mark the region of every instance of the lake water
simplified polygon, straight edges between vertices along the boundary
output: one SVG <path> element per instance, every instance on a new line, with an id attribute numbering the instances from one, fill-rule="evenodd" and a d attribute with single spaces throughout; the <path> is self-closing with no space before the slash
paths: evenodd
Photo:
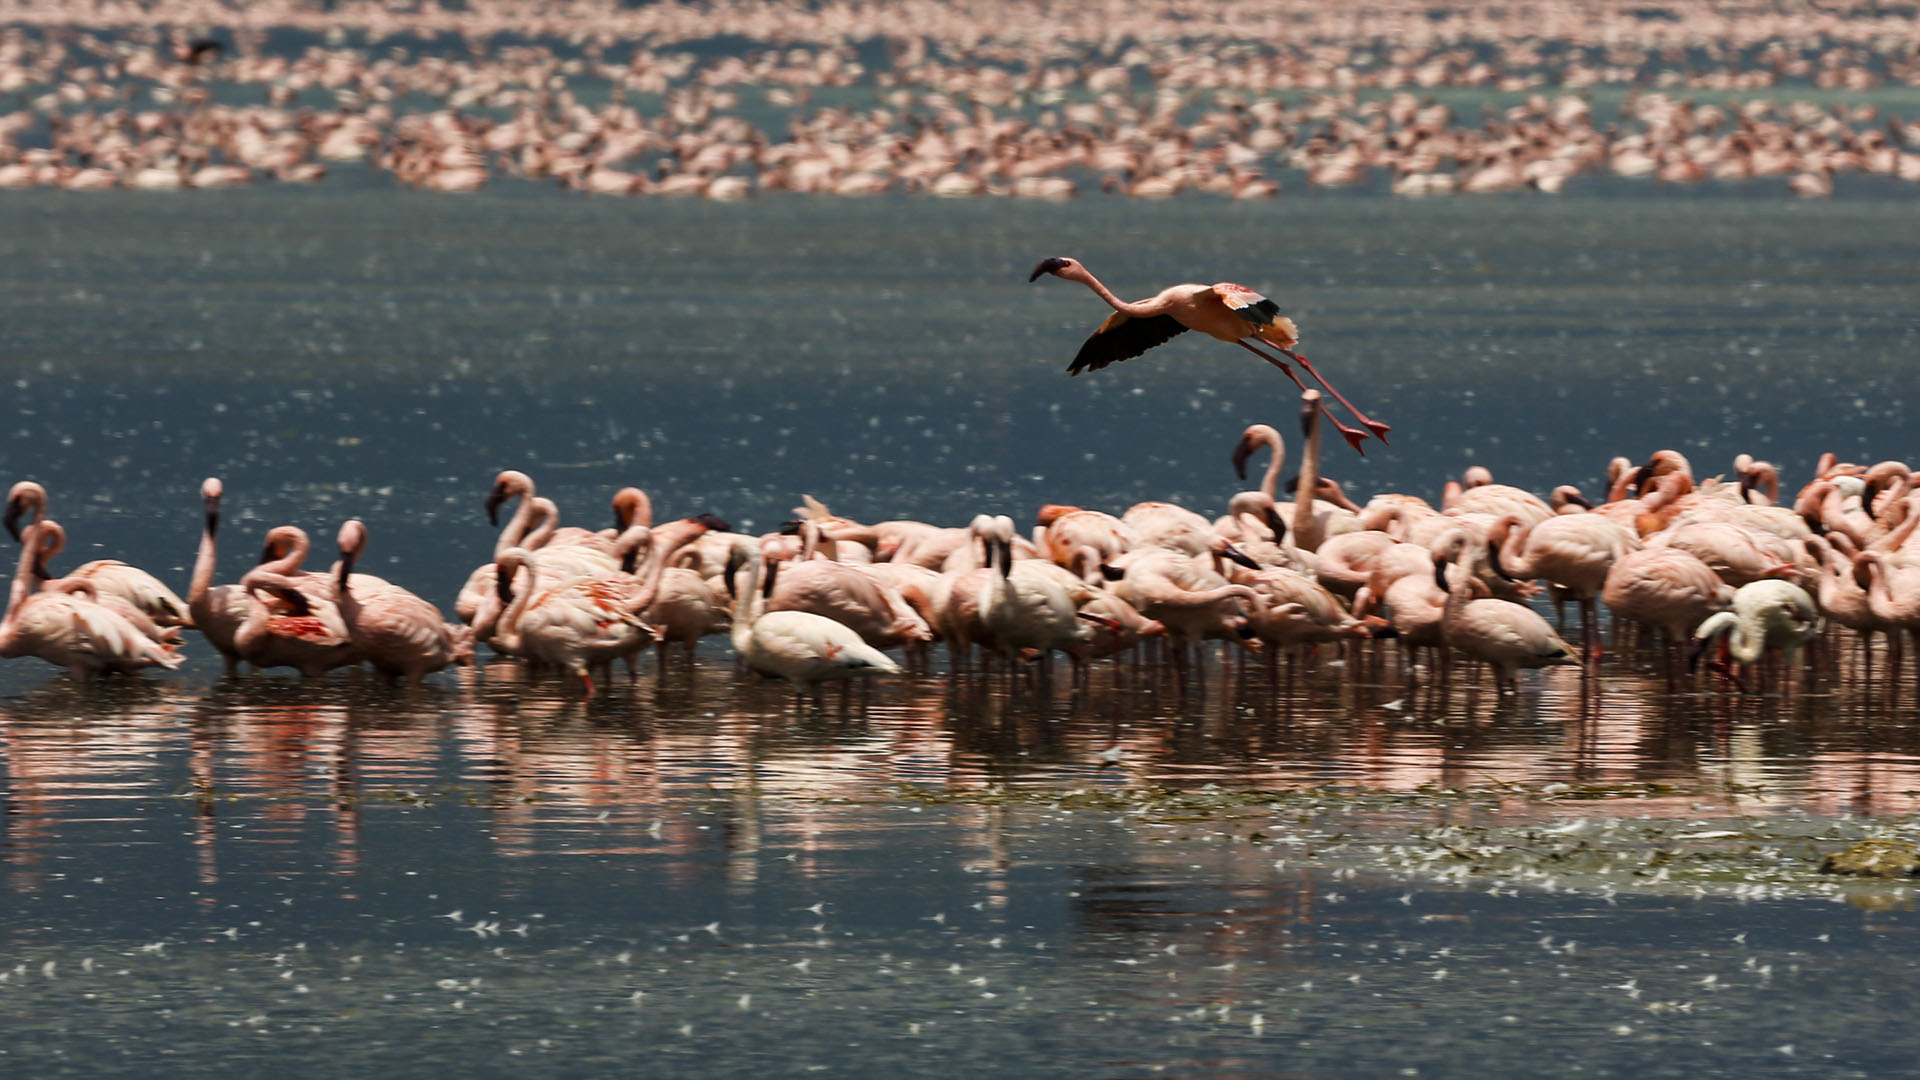
<path id="1" fill-rule="evenodd" d="M 1909 1063 L 1914 918 L 1906 885 L 1842 885 L 1815 872 L 1820 856 L 1864 835 L 1915 838 L 1920 733 L 1912 692 L 1824 684 L 1794 698 L 1679 695 L 1623 667 L 1587 689 L 1565 672 L 1529 677 L 1517 702 L 1480 691 L 1408 692 L 1391 671 L 1330 653 L 1287 694 L 1219 666 L 1191 693 L 1151 680 L 1035 702 L 916 676 L 796 712 L 782 689 L 736 677 L 719 647 L 692 673 L 644 674 L 592 704 L 498 664 L 399 692 L 368 679 L 223 678 L 209 647 L 178 673 L 79 687 L 33 660 L 0 666 L 0 1055 L 39 1075 L 193 1073 L 795 1075 L 809 1071 L 944 1075 L 1868 1075 Z M 1356 195 L 1288 197 L 1267 205 L 760 200 L 741 205 L 576 199 L 525 187 L 454 199 L 354 185 L 155 196 L 10 191 L 0 249 L 0 337 L 15 422 L 0 450 L 9 479 L 40 479 L 79 559 L 122 556 L 183 584 L 198 534 L 200 477 L 227 481 L 226 581 L 271 524 L 369 522 L 369 567 L 445 605 L 493 543 L 480 504 L 497 469 L 525 468 L 573 522 L 601 525 L 614 487 L 640 483 L 667 516 L 706 510 L 766 530 L 809 493 L 848 516 L 962 523 L 974 513 L 1170 499 L 1210 513 L 1240 488 L 1227 457 L 1245 423 L 1293 424 L 1292 385 L 1232 347 L 1186 337 L 1114 369 L 1070 380 L 1063 367 L 1105 308 L 1078 285 L 1024 279 L 1040 256 L 1076 254 L 1124 296 L 1183 280 L 1234 279 L 1273 295 L 1303 326 L 1302 350 L 1395 433 L 1363 459 L 1329 447 L 1323 468 L 1355 493 L 1437 491 L 1469 463 L 1535 491 L 1568 481 L 1594 492 L 1608 457 L 1679 447 L 1708 475 L 1743 450 L 1779 462 L 1791 488 L 1824 449 L 1861 462 L 1907 456 L 1920 246 L 1895 188 L 1809 205 L 1762 192 L 1403 203 Z"/>

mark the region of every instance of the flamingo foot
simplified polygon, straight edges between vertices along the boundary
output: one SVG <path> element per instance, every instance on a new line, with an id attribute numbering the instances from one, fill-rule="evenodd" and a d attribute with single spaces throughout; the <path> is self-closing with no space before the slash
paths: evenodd
<path id="1" fill-rule="evenodd" d="M 1367 433 L 1345 425 L 1335 420 L 1334 424 L 1339 433 L 1360 456 L 1365 457 L 1364 441 L 1367 437 Z"/>
<path id="2" fill-rule="evenodd" d="M 1290 349 L 1280 349 L 1282 353 L 1299 363 L 1323 388 L 1354 416 L 1356 420 L 1374 436 L 1387 443 L 1386 435 L 1391 429 L 1390 425 L 1371 419 L 1359 410 L 1325 379 L 1305 356 Z"/>

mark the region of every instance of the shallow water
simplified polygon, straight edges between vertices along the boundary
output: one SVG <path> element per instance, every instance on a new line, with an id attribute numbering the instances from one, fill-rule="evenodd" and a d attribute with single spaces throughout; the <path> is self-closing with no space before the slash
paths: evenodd
<path id="1" fill-rule="evenodd" d="M 692 675 L 647 673 L 593 705 L 499 665 L 399 693 L 369 680 L 224 679 L 206 647 L 179 673 L 80 688 L 33 660 L 1 666 L 0 1053 L 45 1074 L 148 1074 L 167 1055 L 233 1071 L 521 1074 L 529 1057 L 559 1075 L 797 1073 L 809 1067 L 955 1075 L 1562 1075 L 1839 1074 L 1905 1067 L 1913 921 L 1906 885 L 1842 886 L 1816 872 L 1819 856 L 1863 835 L 1914 837 L 1920 732 L 1911 691 L 1819 684 L 1796 696 L 1672 695 L 1624 668 L 1586 690 L 1566 672 L 1530 676 L 1520 697 L 1406 690 L 1397 675 L 1330 652 L 1286 692 L 1218 667 L 1192 692 L 1149 679 L 1036 702 L 915 677 L 795 711 L 781 688 L 736 678 L 719 648 Z M 347 515 L 370 523 L 372 568 L 445 604 L 493 541 L 479 505 L 495 470 L 526 468 L 575 520 L 600 524 L 612 488 L 639 482 L 667 515 L 710 509 L 755 530 L 778 524 L 806 491 L 849 516 L 961 522 L 981 508 L 1025 516 L 1049 500 L 1115 509 L 1150 497 L 1214 508 L 1241 487 L 1226 458 L 1244 423 L 1292 424 L 1292 387 L 1229 347 L 1191 339 L 1079 380 L 1061 371 L 1102 308 L 1078 286 L 1024 278 L 1039 256 L 1073 252 L 1126 295 L 1185 278 L 1235 277 L 1276 297 L 1304 326 L 1303 350 L 1396 433 L 1364 461 L 1330 448 L 1324 466 L 1354 493 L 1437 490 L 1469 462 L 1528 488 L 1595 483 L 1609 456 L 1678 446 L 1709 474 L 1743 450 L 1780 462 L 1791 485 L 1826 448 L 1862 461 L 1905 456 L 1917 237 L 1892 229 L 1905 201 L 1591 197 L 1408 204 L 1330 195 L 1260 206 L 764 200 L 741 206 L 576 200 L 525 187 L 463 199 L 363 188 L 161 196 L 10 193 L 0 298 L 16 424 L 1 453 L 10 476 L 45 482 L 80 558 L 122 556 L 182 582 L 198 533 L 198 479 L 226 478 L 228 581 L 269 525 L 292 520 L 325 537 Z"/>

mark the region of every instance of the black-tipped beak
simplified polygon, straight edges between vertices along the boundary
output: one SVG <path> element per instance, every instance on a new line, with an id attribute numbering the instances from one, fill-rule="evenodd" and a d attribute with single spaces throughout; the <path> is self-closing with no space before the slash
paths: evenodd
<path id="1" fill-rule="evenodd" d="M 1287 536 L 1287 527 L 1286 523 L 1277 510 L 1269 506 L 1265 511 L 1265 522 L 1274 533 L 1275 543 L 1281 542 Z"/>
<path id="2" fill-rule="evenodd" d="M 269 542 L 263 545 L 257 564 L 264 564 L 274 560 L 277 556 L 274 543 Z"/>
<path id="3" fill-rule="evenodd" d="M 496 593 L 503 605 L 511 603 L 513 598 L 512 582 L 514 574 L 505 568 L 498 568 L 496 572 Z"/>
<path id="4" fill-rule="evenodd" d="M 1060 257 L 1052 257 L 1042 260 L 1035 266 L 1029 277 L 1029 284 L 1035 281 L 1044 274 L 1052 274 L 1068 265 L 1068 260 Z"/>
<path id="5" fill-rule="evenodd" d="M 1223 549 L 1222 554 L 1231 561 L 1242 566 L 1256 571 L 1262 569 L 1261 564 L 1232 545 L 1229 545 Z"/>
<path id="6" fill-rule="evenodd" d="M 1124 569 L 1114 567 L 1108 564 L 1102 563 L 1099 568 L 1103 579 L 1109 581 L 1119 581 L 1124 579 L 1125 573 Z"/>
<path id="7" fill-rule="evenodd" d="M 1651 479 L 1653 467 L 1652 462 L 1642 466 L 1635 472 L 1630 485 L 1637 495 L 1644 495 L 1647 482 Z"/>
<path id="8" fill-rule="evenodd" d="M 1566 496 L 1566 502 L 1571 505 L 1576 505 L 1588 510 L 1593 510 L 1593 503 L 1583 495 L 1576 492 Z"/>
<path id="9" fill-rule="evenodd" d="M 500 506 L 505 502 L 508 494 L 497 485 L 488 495 L 485 502 L 485 508 L 490 525 L 498 526 L 498 514 Z"/>
<path id="10" fill-rule="evenodd" d="M 3 519 L 5 529 L 16 542 L 21 540 L 21 532 L 19 526 L 19 520 L 22 514 L 22 504 L 16 500 L 9 500 L 6 506 Z"/>
<path id="11" fill-rule="evenodd" d="M 1500 549 L 1498 545 L 1489 542 L 1488 547 L 1488 555 L 1490 563 L 1497 574 L 1504 580 L 1511 582 L 1516 580 L 1504 568 L 1500 560 Z"/>
<path id="12" fill-rule="evenodd" d="M 1446 571 L 1448 564 L 1441 560 L 1436 560 L 1434 564 L 1434 574 L 1436 586 L 1443 592 L 1450 594 L 1450 587 L 1447 580 Z"/>
<path id="13" fill-rule="evenodd" d="M 801 535 L 803 524 L 799 519 L 790 519 L 781 523 L 779 530 L 780 535 Z"/>
<path id="14" fill-rule="evenodd" d="M 1304 438 L 1311 438 L 1314 425 L 1317 419 L 1318 400 L 1302 400 L 1300 412 L 1300 426 Z"/>
<path id="15" fill-rule="evenodd" d="M 728 559 L 723 577 L 730 600 L 738 600 L 738 589 L 735 579 L 738 571 L 744 564 L 745 560 L 736 553 L 730 553 Z"/>
<path id="16" fill-rule="evenodd" d="M 1247 474 L 1247 463 L 1255 449 L 1249 440 L 1243 439 L 1237 443 L 1232 454 L 1232 463 L 1238 478 L 1245 481 Z"/>

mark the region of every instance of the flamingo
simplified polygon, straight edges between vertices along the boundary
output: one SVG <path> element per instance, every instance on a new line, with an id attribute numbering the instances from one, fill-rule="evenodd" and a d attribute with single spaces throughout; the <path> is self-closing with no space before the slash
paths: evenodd
<path id="1" fill-rule="evenodd" d="M 1708 617 L 1726 608 L 1734 592 L 1702 559 L 1680 548 L 1648 547 L 1619 556 L 1610 568 L 1600 597 L 1616 618 L 1630 620 L 1652 628 L 1663 634 L 1664 667 L 1670 689 L 1677 684 L 1678 644 Z"/>
<path id="2" fill-rule="evenodd" d="M 212 586 L 217 553 L 216 537 L 220 522 L 220 503 L 223 493 L 222 481 L 209 476 L 201 485 L 203 505 L 203 531 L 190 581 L 187 605 L 194 624 L 221 655 L 229 672 L 235 671 L 240 659 L 233 638 L 250 611 L 246 589 L 236 584 Z"/>
<path id="3" fill-rule="evenodd" d="M 10 590 L 8 607 L 0 622 L 0 657 L 38 656 L 53 664 L 66 667 L 74 680 L 85 681 L 100 671 L 129 671 L 149 665 L 177 669 L 183 660 L 173 649 L 139 633 L 126 619 L 97 602 L 98 583 L 84 579 L 68 582 L 52 590 L 33 592 L 34 565 L 39 555 L 41 522 L 29 522 L 22 535 L 22 550 Z"/>
<path id="4" fill-rule="evenodd" d="M 901 671 L 890 657 L 869 645 L 856 632 L 831 618 L 805 611 L 757 611 L 764 571 L 759 541 L 745 536 L 735 538 L 731 561 L 734 575 L 746 574 L 746 583 L 737 586 L 731 633 L 733 647 L 747 667 L 763 675 L 787 679 L 797 694 L 818 690 L 820 683 Z"/>
<path id="5" fill-rule="evenodd" d="M 151 574 L 120 561 L 108 559 L 91 561 L 76 568 L 65 576 L 69 579 L 85 579 L 93 581 L 100 596 L 117 596 L 144 612 L 161 626 L 193 626 L 186 602 Z M 16 540 L 21 538 L 19 519 L 28 513 L 36 523 L 44 517 L 48 500 L 44 488 L 34 481 L 22 481 L 15 484 L 10 492 L 2 519 L 7 530 Z"/>
<path id="6" fill-rule="evenodd" d="M 632 581 L 613 578 L 581 578 L 542 588 L 539 565 L 526 549 L 510 548 L 496 559 L 498 595 L 506 608 L 497 618 L 511 628 L 510 651 L 563 670 L 579 678 L 588 699 L 596 695 L 591 669 L 610 665 L 616 659 L 629 658 L 656 638 L 654 630 L 635 613 L 636 605 Z M 474 623 L 476 636 L 490 631 L 494 620 L 484 615 Z M 526 573 L 518 595 L 514 593 L 515 576 Z"/>
<path id="7" fill-rule="evenodd" d="M 52 591 L 73 594 L 76 583 L 87 582 L 94 587 L 88 591 L 88 598 L 106 607 L 127 620 L 140 633 L 166 646 L 177 646 L 182 642 L 179 626 L 161 626 L 146 612 L 116 592 L 100 593 L 97 580 L 75 575 L 54 579 L 47 565 L 65 549 L 66 530 L 56 521 L 48 517 L 39 522 L 39 552 L 35 560 L 34 572 L 40 591 Z"/>
<path id="8" fill-rule="evenodd" d="M 1574 651 L 1531 607 L 1494 598 L 1468 599 L 1468 583 L 1475 572 L 1477 546 L 1465 530 L 1448 535 L 1433 547 L 1434 584 L 1449 594 L 1442 615 L 1442 633 L 1450 646 L 1493 667 L 1501 694 L 1516 693 L 1518 669 L 1578 664 Z"/>
<path id="9" fill-rule="evenodd" d="M 438 608 L 403 588 L 389 584 L 376 585 L 353 573 L 353 566 L 363 554 L 367 543 L 367 527 L 357 519 L 349 519 L 338 529 L 337 544 L 340 554 L 335 585 L 340 610 L 355 650 L 382 673 L 417 683 L 426 674 L 472 657 L 470 633 L 462 626 L 460 636 L 442 618 Z"/>
<path id="10" fill-rule="evenodd" d="M 1116 311 L 1085 341 L 1068 370 L 1073 375 L 1135 357 L 1191 328 L 1221 340 L 1235 343 L 1276 366 L 1302 389 L 1307 389 L 1286 362 L 1248 342 L 1252 337 L 1294 360 L 1355 416 L 1366 432 L 1345 425 L 1327 413 L 1344 438 L 1359 453 L 1368 432 L 1384 441 L 1390 426 L 1367 418 L 1330 385 L 1304 356 L 1293 351 L 1299 333 L 1292 319 L 1279 314 L 1278 304 L 1254 290 L 1230 282 L 1172 285 L 1145 301 L 1123 302 L 1074 258 L 1054 257 L 1041 260 L 1029 275 L 1030 283 L 1047 274 L 1086 285 Z"/>
<path id="11" fill-rule="evenodd" d="M 293 667 L 305 677 L 315 677 L 358 660 L 348 630 L 335 603 L 317 596 L 313 582 L 282 573 L 271 564 L 256 567 L 243 576 L 239 586 L 248 605 L 246 618 L 234 632 L 233 645 L 237 656 L 258 668 Z M 271 602 L 260 595 L 264 592 L 274 597 Z"/>
<path id="12" fill-rule="evenodd" d="M 1730 654 L 1743 667 L 1752 667 L 1768 649 L 1781 649 L 1789 679 L 1795 652 L 1819 632 L 1819 614 L 1812 598 L 1798 585 L 1776 579 L 1763 579 L 1742 586 L 1733 593 L 1730 610 L 1719 612 L 1706 619 L 1694 632 L 1695 655 L 1716 637 L 1727 635 Z"/>
<path id="13" fill-rule="evenodd" d="M 1559 587 L 1578 602 L 1581 618 L 1581 634 L 1584 653 L 1590 661 L 1598 657 L 1598 624 L 1593 604 L 1604 589 L 1611 566 L 1622 556 L 1643 546 L 1631 531 L 1602 516 L 1591 514 L 1557 515 L 1526 525 L 1520 515 L 1503 515 L 1488 536 L 1488 548 L 1494 570 L 1502 577 L 1512 581 L 1542 578 Z"/>

